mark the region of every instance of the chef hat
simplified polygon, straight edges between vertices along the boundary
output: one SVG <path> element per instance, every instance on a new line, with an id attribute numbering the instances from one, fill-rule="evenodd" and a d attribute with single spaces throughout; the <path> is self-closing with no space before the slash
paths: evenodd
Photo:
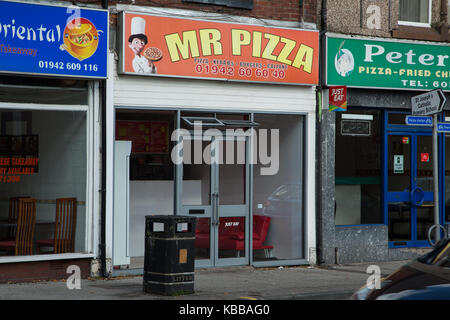
<path id="1" fill-rule="evenodd" d="M 145 21 L 143 18 L 139 17 L 133 17 L 131 21 L 131 35 L 144 34 L 145 34 Z"/>

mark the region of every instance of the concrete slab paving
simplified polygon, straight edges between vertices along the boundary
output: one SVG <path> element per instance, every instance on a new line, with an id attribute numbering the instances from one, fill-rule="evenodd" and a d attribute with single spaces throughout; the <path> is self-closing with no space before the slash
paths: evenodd
<path id="1" fill-rule="evenodd" d="M 81 281 L 81 288 L 69 290 L 66 281 L 57 281 L 15 284 L 0 284 L 0 300 L 164 300 L 289 300 L 293 299 L 330 300 L 344 300 L 349 298 L 351 294 L 365 284 L 370 274 L 366 272 L 369 265 L 375 264 L 379 266 L 382 277 L 389 274 L 409 261 L 395 261 L 391 262 L 365 263 L 314 267 L 302 266 L 273 268 L 233 267 L 214 269 L 199 269 L 195 271 L 195 293 L 181 296 L 165 296 L 143 293 L 143 276 L 118 277 L 107 279 L 85 279 Z"/>

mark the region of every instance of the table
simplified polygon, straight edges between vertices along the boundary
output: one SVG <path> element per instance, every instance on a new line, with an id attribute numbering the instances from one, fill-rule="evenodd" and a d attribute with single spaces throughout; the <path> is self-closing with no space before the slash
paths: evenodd
<path id="1" fill-rule="evenodd" d="M 17 223 L 11 223 L 6 220 L 0 220 L 0 227 L 8 227 L 17 226 Z M 55 221 L 45 220 L 39 220 L 39 219 L 35 221 L 35 224 L 38 225 L 51 224 L 55 224 Z"/>

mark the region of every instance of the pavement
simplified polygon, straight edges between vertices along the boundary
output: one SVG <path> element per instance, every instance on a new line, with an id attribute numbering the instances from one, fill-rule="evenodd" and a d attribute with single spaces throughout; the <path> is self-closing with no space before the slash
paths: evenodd
<path id="1" fill-rule="evenodd" d="M 390 262 L 360 263 L 344 265 L 274 267 L 270 268 L 256 268 L 252 266 L 203 269 L 196 269 L 194 279 L 194 293 L 180 296 L 165 296 L 143 293 L 143 276 L 123 276 L 105 279 L 82 279 L 79 288 L 69 289 L 66 281 L 53 281 L 29 283 L 7 284 L 0 284 L 0 300 L 166 300 L 174 300 L 178 301 L 193 300 L 298 300 L 348 300 L 352 293 L 364 285 L 372 274 L 367 272 L 367 268 L 371 265 L 379 266 L 382 277 L 388 275 L 409 261 L 392 261 Z"/>

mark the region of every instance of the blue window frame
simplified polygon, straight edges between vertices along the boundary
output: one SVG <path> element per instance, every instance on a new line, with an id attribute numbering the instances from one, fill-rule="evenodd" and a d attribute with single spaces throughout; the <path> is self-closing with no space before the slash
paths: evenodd
<path id="1" fill-rule="evenodd" d="M 431 147 L 432 127 L 407 126 L 403 119 L 411 113 L 395 112 L 385 112 L 384 129 L 383 167 L 384 220 L 389 228 L 389 247 L 416 247 L 429 246 L 425 233 L 433 222 L 434 199 L 432 174 L 430 175 L 430 167 L 432 172 L 432 153 L 428 151 Z M 443 191 L 439 195 L 440 221 L 444 221 L 445 206 L 443 206 L 445 195 L 445 181 L 444 177 L 445 167 L 445 142 L 442 134 L 439 134 L 439 189 Z M 398 157 L 404 160 L 404 173 L 398 165 L 396 174 L 394 163 Z M 440 115 L 440 121 L 444 120 Z"/>
<path id="2" fill-rule="evenodd" d="M 434 222 L 434 202 L 432 166 L 432 127 L 406 125 L 405 118 L 411 113 L 403 111 L 353 108 L 346 113 L 340 113 L 336 115 L 336 160 L 335 164 L 336 208 L 336 227 L 343 227 L 382 224 L 388 226 L 389 242 L 389 247 L 418 247 L 429 246 L 427 239 L 427 230 Z M 358 203 L 355 194 L 364 194 L 363 187 L 373 181 L 376 175 L 370 177 L 358 172 L 362 162 L 366 161 L 366 157 L 360 146 L 366 143 L 373 150 L 379 150 L 380 161 L 378 165 L 379 171 L 378 175 L 380 194 L 377 199 L 380 213 L 380 217 L 377 221 L 365 222 L 362 214 L 353 224 L 351 219 L 347 219 L 348 223 L 341 223 L 339 208 L 354 202 Z M 446 149 L 450 150 L 450 137 L 439 133 L 439 196 L 440 222 L 450 223 L 450 157 L 445 157 Z M 348 122 L 344 128 L 343 122 L 352 119 L 355 115 L 370 114 L 378 111 L 380 120 L 379 131 L 379 144 L 368 140 L 364 142 L 364 135 L 368 136 L 372 135 L 373 123 L 367 131 L 366 124 L 361 123 L 366 120 L 360 119 L 361 124 Z M 408 170 L 407 174 L 400 172 L 394 174 L 394 156 L 403 159 L 404 170 Z M 400 190 L 390 189 L 390 185 L 400 184 L 404 184 Z M 363 211 L 362 206 L 353 210 L 357 217 L 359 211 Z M 350 137 L 343 137 L 343 134 L 352 133 L 352 129 L 354 134 Z M 439 115 L 439 121 L 444 121 L 444 115 Z M 353 164 L 345 163 L 353 158 Z M 361 204 L 367 198 L 361 197 Z M 348 212 L 352 212 L 351 208 L 345 208 Z M 408 157 L 402 153 L 408 151 Z M 393 143 L 398 151 L 393 150 Z M 346 170 L 341 169 L 347 164 Z M 354 144 L 360 145 L 355 148 Z M 345 188 L 349 190 L 342 192 Z"/>

